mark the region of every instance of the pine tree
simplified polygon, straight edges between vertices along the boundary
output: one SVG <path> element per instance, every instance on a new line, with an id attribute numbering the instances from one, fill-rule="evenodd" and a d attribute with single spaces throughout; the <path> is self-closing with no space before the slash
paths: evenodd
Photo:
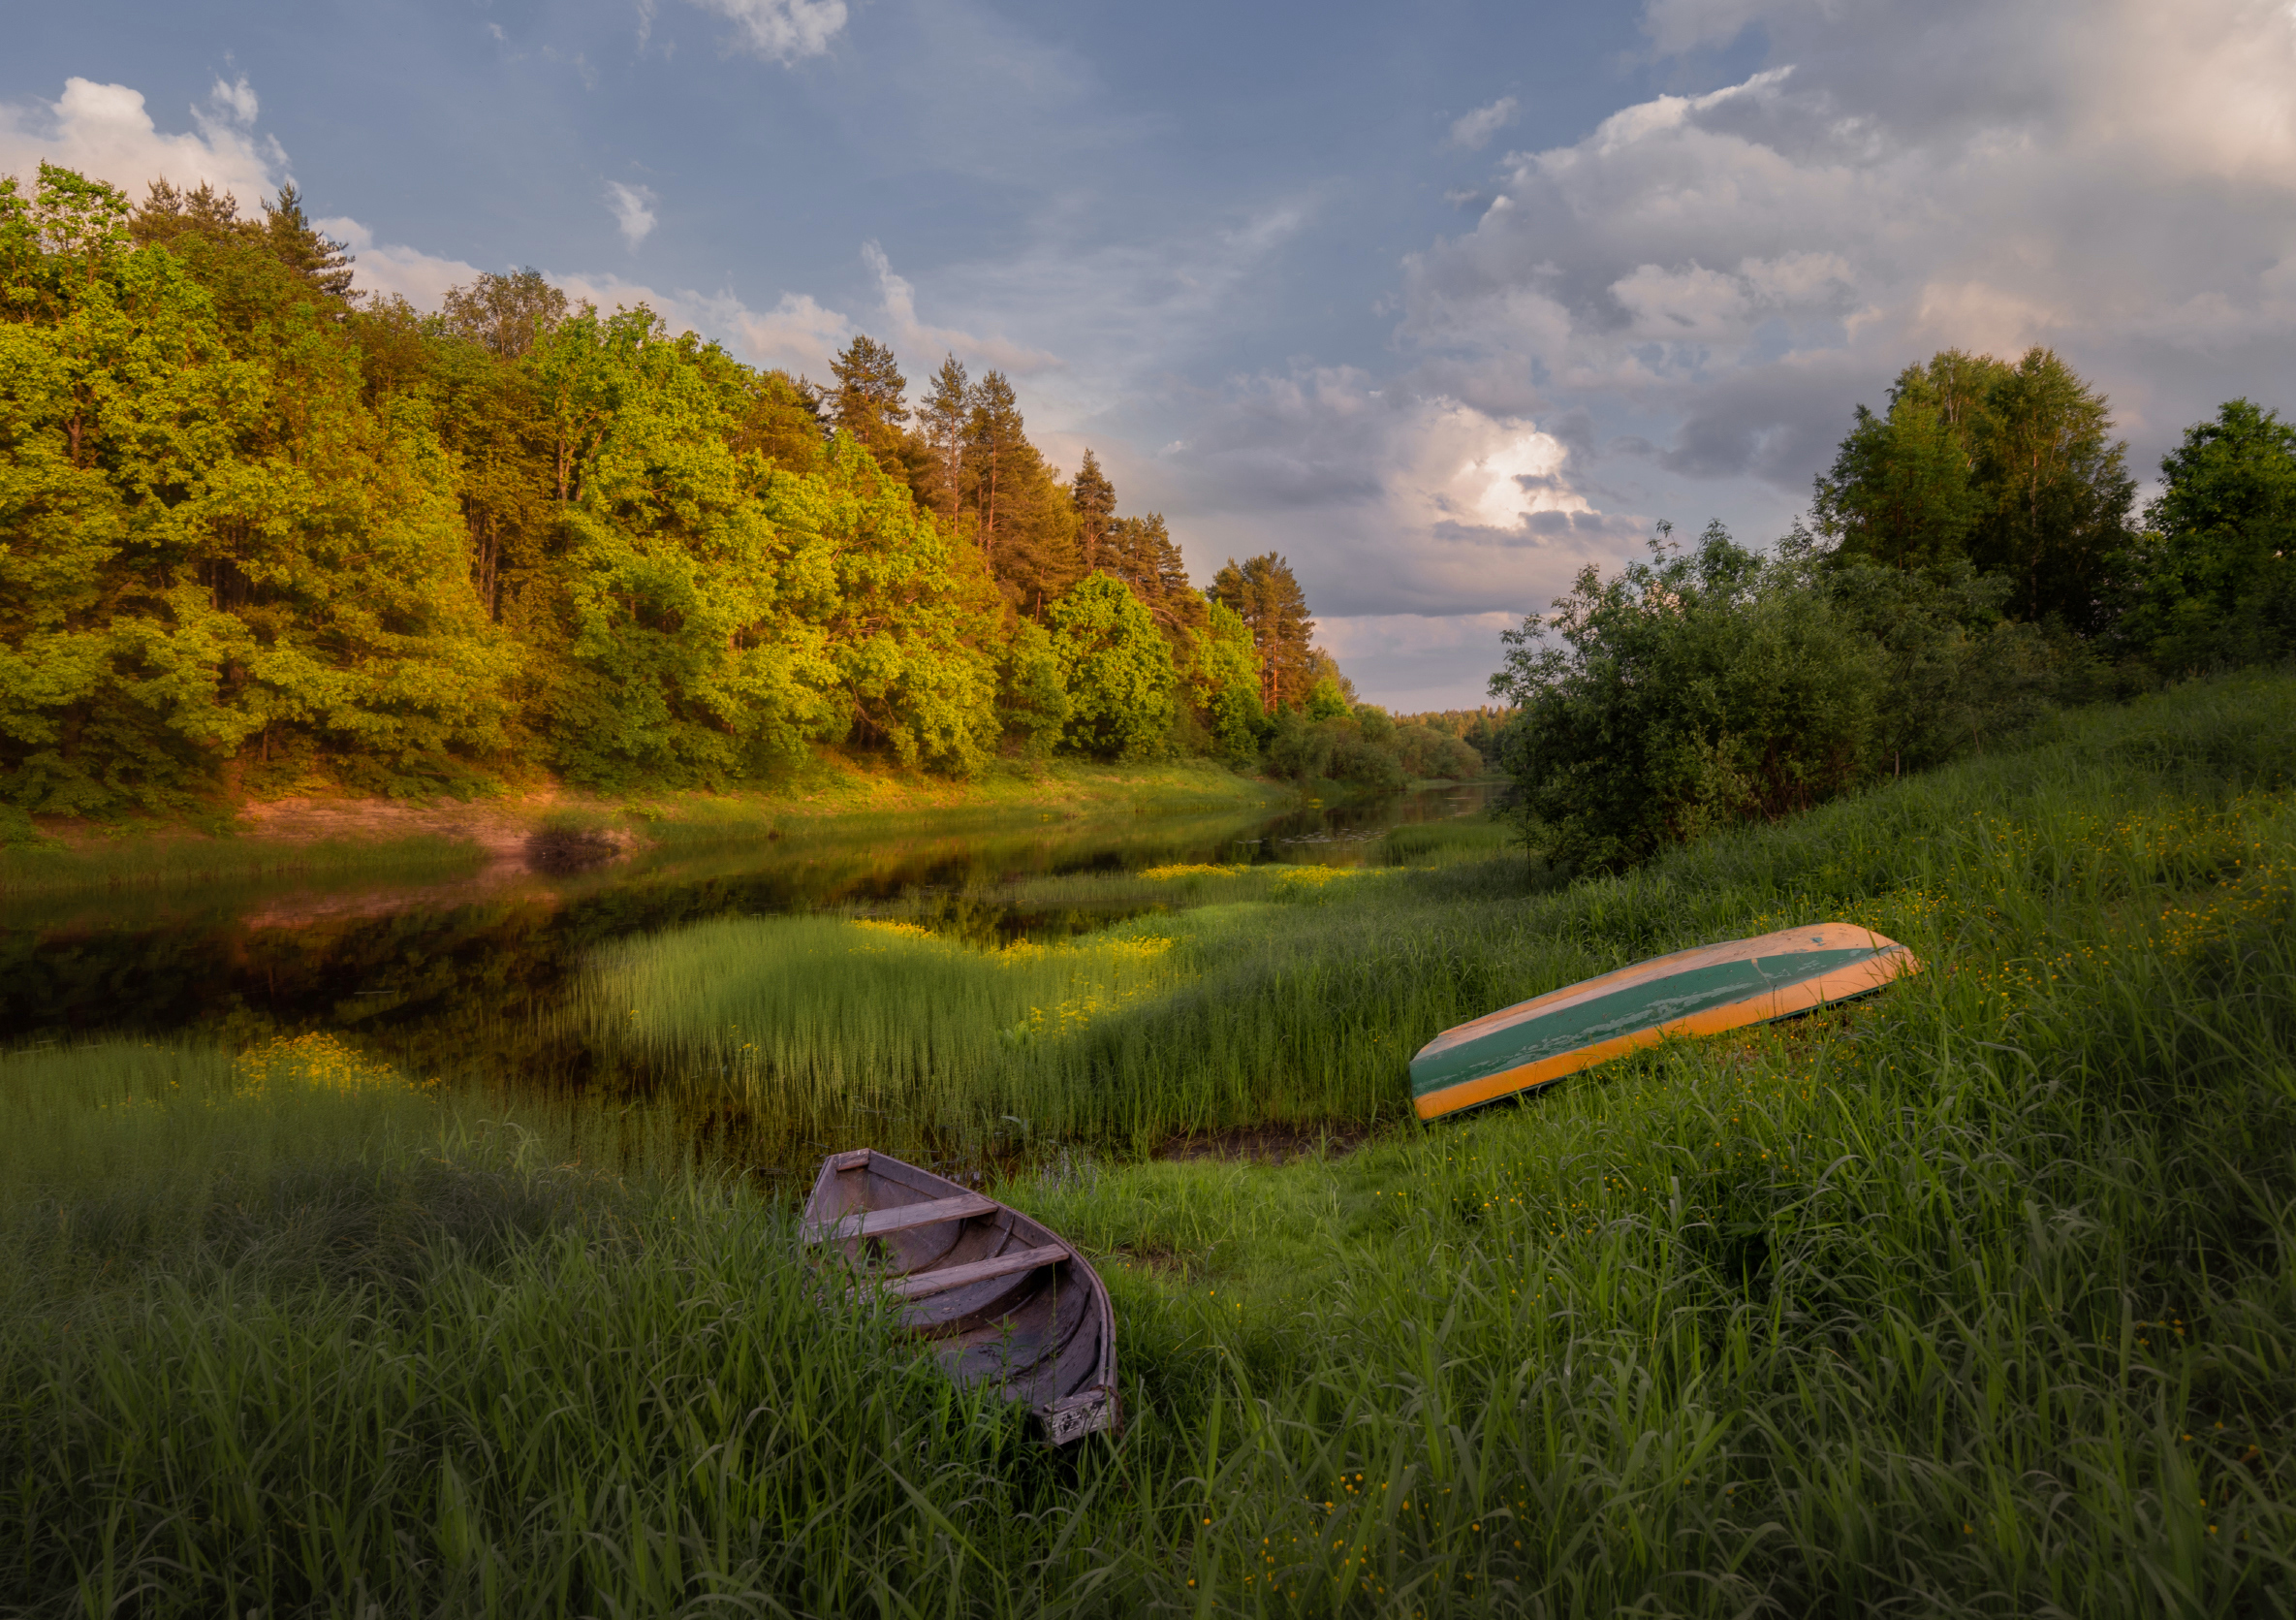
<path id="1" fill-rule="evenodd" d="M 282 187 L 275 202 L 265 206 L 264 238 L 275 257 L 292 271 L 330 297 L 343 297 L 349 293 L 353 280 L 352 258 L 345 243 L 321 236 L 306 218 L 299 189 L 291 181 Z"/>
<path id="2" fill-rule="evenodd" d="M 1177 641 L 1186 641 L 1205 621 L 1205 601 L 1194 589 L 1188 578 L 1182 554 L 1171 537 L 1161 513 L 1152 513 L 1144 518 L 1122 518 L 1111 523 L 1104 546 L 1104 570 L 1127 584 L 1148 607 L 1161 628 Z"/>
<path id="3" fill-rule="evenodd" d="M 934 504 L 945 518 L 955 521 L 961 507 L 961 483 L 965 462 L 965 442 L 973 406 L 973 396 L 965 367 L 950 353 L 933 375 L 931 392 L 919 410 L 921 427 L 937 459 Z"/>
<path id="4" fill-rule="evenodd" d="M 1273 552 L 1250 558 L 1241 566 L 1231 557 L 1215 577 L 1208 594 L 1231 608 L 1251 631 L 1261 666 L 1262 702 L 1268 713 L 1300 706 L 1305 699 L 1312 680 L 1313 660 L 1311 643 L 1315 628 L 1305 598 L 1286 558 Z"/>
<path id="5" fill-rule="evenodd" d="M 904 398 L 906 385 L 892 349 L 859 334 L 831 364 L 837 384 L 829 396 L 834 425 L 850 433 L 881 461 L 897 452 L 909 415 Z"/>
<path id="6" fill-rule="evenodd" d="M 993 562 L 1000 534 L 998 501 L 1000 476 L 1018 449 L 1026 443 L 1016 396 L 1002 372 L 991 370 L 970 390 L 964 447 L 977 522 L 977 536 L 984 555 Z"/>
<path id="7" fill-rule="evenodd" d="M 146 197 L 127 222 L 130 234 L 137 246 L 166 245 L 188 233 L 212 238 L 248 234 L 254 227 L 239 219 L 236 196 L 217 192 L 204 180 L 195 190 L 179 190 L 163 176 L 148 183 Z"/>
<path id="8" fill-rule="evenodd" d="M 1071 488 L 1071 499 L 1079 518 L 1084 565 L 1087 571 L 1100 567 L 1099 545 L 1115 512 L 1116 496 L 1113 485 L 1103 472 L 1091 449 L 1087 447 Z"/>

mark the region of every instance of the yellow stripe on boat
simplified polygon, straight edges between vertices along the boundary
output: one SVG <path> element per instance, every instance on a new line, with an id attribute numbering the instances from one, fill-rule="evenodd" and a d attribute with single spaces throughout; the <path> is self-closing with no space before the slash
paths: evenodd
<path id="1" fill-rule="evenodd" d="M 1443 1032 L 1420 1050 L 1410 1066 L 1418 1117 L 1431 1120 L 1538 1086 L 1672 1036 L 1710 1034 L 1776 1020 L 1875 992 L 1922 966 L 1907 948 L 1867 929 L 1825 923 L 1676 952 L 1564 987 Z"/>

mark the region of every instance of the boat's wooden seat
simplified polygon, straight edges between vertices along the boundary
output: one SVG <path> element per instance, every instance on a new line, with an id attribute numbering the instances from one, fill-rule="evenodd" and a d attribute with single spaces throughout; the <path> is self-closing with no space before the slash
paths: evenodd
<path id="1" fill-rule="evenodd" d="M 1057 1262 L 1068 1257 L 1069 1252 L 1058 1244 L 1017 1251 L 981 1260 L 885 1281 L 882 1285 L 885 1291 L 900 1297 L 914 1299 Z"/>
<path id="2" fill-rule="evenodd" d="M 958 1196 L 852 1213 L 832 1223 L 810 1224 L 802 1230 L 803 1241 L 810 1243 L 875 1237 L 910 1228 L 994 1213 L 1001 1208 L 995 1201 L 977 1193 L 965 1193 Z"/>

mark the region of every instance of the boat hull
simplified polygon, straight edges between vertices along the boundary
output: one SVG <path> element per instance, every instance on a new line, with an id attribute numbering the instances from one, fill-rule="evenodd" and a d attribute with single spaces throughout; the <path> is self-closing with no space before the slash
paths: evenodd
<path id="1" fill-rule="evenodd" d="M 1906 948 L 1866 929 L 1827 923 L 1673 953 L 1559 989 L 1446 1031 L 1423 1047 L 1410 1064 L 1415 1111 L 1427 1121 L 1529 1090 L 1669 1037 L 1707 1034 L 1765 1023 L 1873 993 L 1922 966 Z"/>
<path id="2" fill-rule="evenodd" d="M 1066 1241 L 1017 1210 L 904 1161 L 865 1149 L 831 1156 L 823 1164 L 803 1213 L 802 1240 L 840 1259 L 855 1273 L 856 1286 L 882 1291 L 911 1330 L 929 1341 L 944 1370 L 962 1385 L 987 1384 L 1032 1409 L 1049 1443 L 1062 1445 L 1118 1424 L 1113 1309 L 1097 1272 Z"/>

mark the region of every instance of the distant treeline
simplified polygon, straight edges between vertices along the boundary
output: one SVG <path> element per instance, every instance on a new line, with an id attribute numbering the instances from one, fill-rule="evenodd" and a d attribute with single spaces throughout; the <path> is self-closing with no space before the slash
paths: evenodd
<path id="1" fill-rule="evenodd" d="M 1688 551 L 1662 526 L 1651 557 L 1607 580 L 1590 567 L 1553 614 L 1507 634 L 1508 655 L 1491 689 L 1520 707 L 1501 747 L 1529 842 L 1564 865 L 1614 869 L 1715 826 L 1790 813 L 1862 784 L 2002 742 L 2055 706 L 2121 696 L 2180 677 L 2296 655 L 2296 429 L 2244 398 L 2190 429 L 2162 464 L 2163 492 L 2140 514 L 2105 397 L 2045 348 L 2012 362 L 1951 350 L 1902 372 L 1881 414 L 1861 406 L 1832 466 L 1816 479 L 1811 517 L 1766 556 L 1741 548 L 1717 523 Z"/>
<path id="2" fill-rule="evenodd" d="M 0 802 L 16 813 L 102 813 L 310 784 L 420 794 L 547 770 L 597 787 L 720 785 L 763 779 L 823 744 L 960 774 L 1002 752 L 1136 757 L 1190 752 L 1315 767 L 1316 738 L 1352 725 L 1356 707 L 1283 556 L 1231 560 L 1199 591 L 1159 514 L 1126 515 L 1092 454 L 1064 480 L 1029 441 L 1008 380 L 945 359 L 915 404 L 891 350 L 857 336 L 824 384 L 747 366 L 642 308 L 600 314 L 527 270 L 455 289 L 437 314 L 354 291 L 350 258 L 311 227 L 292 187 L 250 217 L 229 196 L 155 183 L 140 206 L 106 184 L 45 164 L 33 188 L 0 179 Z"/>

